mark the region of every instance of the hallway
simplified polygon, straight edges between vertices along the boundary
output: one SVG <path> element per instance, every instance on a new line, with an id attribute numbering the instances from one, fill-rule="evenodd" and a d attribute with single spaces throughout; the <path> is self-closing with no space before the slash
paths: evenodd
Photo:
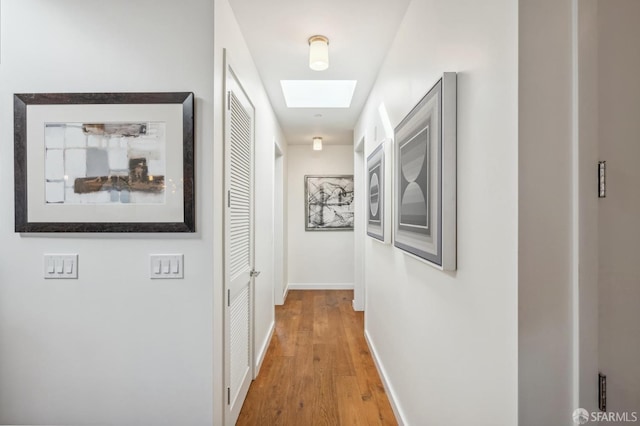
<path id="1" fill-rule="evenodd" d="M 252 384 L 238 420 L 237 425 L 322 425 L 393 425 L 397 424 L 364 337 L 364 316 L 362 312 L 355 312 L 351 305 L 353 291 L 289 291 L 285 305 L 276 307 L 276 328 L 259 376 Z"/>
<path id="2" fill-rule="evenodd" d="M 318 1 L 200 0 L 164 1 L 0 0 L 0 263 L 0 425 L 226 426 L 253 425 L 571 426 L 587 412 L 591 425 L 606 413 L 640 419 L 640 225 L 640 119 L 640 48 L 640 0 L 326 0 Z"/>

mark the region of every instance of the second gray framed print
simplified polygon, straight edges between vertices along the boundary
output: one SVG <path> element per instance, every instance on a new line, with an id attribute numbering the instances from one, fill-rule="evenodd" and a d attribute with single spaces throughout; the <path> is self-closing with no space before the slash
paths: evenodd
<path id="1" fill-rule="evenodd" d="M 366 216 L 367 220 L 366 225 L 367 235 L 380 241 L 385 242 L 388 237 L 385 232 L 385 224 L 387 219 L 385 213 L 386 205 L 385 164 L 385 142 L 381 142 L 367 158 L 366 182 L 367 196 L 366 204 L 367 204 Z"/>

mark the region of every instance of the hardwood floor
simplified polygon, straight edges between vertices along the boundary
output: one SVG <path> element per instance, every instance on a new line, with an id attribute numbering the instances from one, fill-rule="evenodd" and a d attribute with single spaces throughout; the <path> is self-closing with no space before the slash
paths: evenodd
<path id="1" fill-rule="evenodd" d="M 329 425 L 397 425 L 390 405 L 364 338 L 364 313 L 353 311 L 351 303 L 353 296 L 353 291 L 289 291 L 285 306 L 276 306 L 276 328 L 258 378 L 252 383 L 236 425 L 281 425 L 304 426 Z"/>

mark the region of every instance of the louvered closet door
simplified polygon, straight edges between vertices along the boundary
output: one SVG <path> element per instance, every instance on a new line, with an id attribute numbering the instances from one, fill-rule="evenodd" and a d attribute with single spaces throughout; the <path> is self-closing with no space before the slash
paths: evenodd
<path id="1" fill-rule="evenodd" d="M 253 365 L 252 332 L 253 328 L 252 283 L 251 271 L 253 262 L 253 107 L 229 68 L 227 79 L 227 97 L 225 143 L 227 206 L 225 218 L 225 277 L 227 302 L 225 327 L 226 347 L 227 414 L 225 424 L 235 424 L 253 376 Z"/>

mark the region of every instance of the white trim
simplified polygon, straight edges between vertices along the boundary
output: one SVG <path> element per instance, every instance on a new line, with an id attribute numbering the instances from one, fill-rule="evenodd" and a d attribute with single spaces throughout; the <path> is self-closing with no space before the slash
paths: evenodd
<path id="1" fill-rule="evenodd" d="M 272 185 L 274 191 L 272 203 L 273 223 L 272 233 L 274 274 L 274 305 L 283 305 L 285 301 L 283 286 L 286 274 L 285 269 L 285 231 L 286 225 L 284 220 L 285 210 L 285 191 L 284 178 L 286 165 L 283 152 L 274 135 L 273 140 L 274 151 Z"/>
<path id="2" fill-rule="evenodd" d="M 366 291 L 365 274 L 365 266 L 364 262 L 366 250 L 365 248 L 366 238 L 366 214 L 365 197 L 360 195 L 365 193 L 363 179 L 366 174 L 366 158 L 365 153 L 366 137 L 366 133 L 354 140 L 355 149 L 354 156 L 354 187 L 355 191 L 354 206 L 354 216 L 355 224 L 354 235 L 355 239 L 354 250 L 354 299 L 353 306 L 355 311 L 363 311 Z"/>
<path id="3" fill-rule="evenodd" d="M 352 301 L 352 307 L 354 311 L 360 312 L 364 312 L 365 310 L 364 306 L 364 302 L 357 303 L 356 299 L 354 298 Z"/>
<path id="4" fill-rule="evenodd" d="M 283 305 L 285 304 L 288 296 L 289 288 L 289 284 L 287 284 L 287 285 L 284 292 L 283 299 Z"/>
<path id="5" fill-rule="evenodd" d="M 354 290 L 354 283 L 289 283 L 287 288 L 287 292 L 290 290 Z"/>
<path id="6" fill-rule="evenodd" d="M 386 370 L 385 370 L 376 350 L 368 331 L 365 329 L 365 339 L 369 348 L 377 370 L 379 374 L 392 409 L 399 426 L 403 426 L 408 424 L 398 402 L 399 400 L 396 395 L 390 382 L 387 377 Z"/>
<path id="7" fill-rule="evenodd" d="M 266 338 L 261 347 L 257 358 L 255 361 L 254 375 L 254 379 L 258 377 L 260 371 L 268 349 L 270 342 L 275 331 L 275 321 L 271 321 L 270 330 Z"/>
<path id="8" fill-rule="evenodd" d="M 364 140 L 365 142 L 365 140 L 364 136 L 363 136 L 359 138 L 355 144 L 354 142 L 354 153 L 360 153 L 364 155 L 365 145 Z"/>
<path id="9" fill-rule="evenodd" d="M 580 183 L 579 104 L 579 55 L 578 0 L 571 0 L 572 12 L 572 29 L 571 33 L 572 39 L 571 51 L 572 61 L 572 144 L 571 170 L 572 174 L 572 198 L 571 202 L 572 226 L 571 234 L 572 244 L 571 248 L 572 264 L 571 278 L 572 288 L 572 407 L 580 408 L 580 387 L 581 381 L 580 372 L 580 283 Z"/>

